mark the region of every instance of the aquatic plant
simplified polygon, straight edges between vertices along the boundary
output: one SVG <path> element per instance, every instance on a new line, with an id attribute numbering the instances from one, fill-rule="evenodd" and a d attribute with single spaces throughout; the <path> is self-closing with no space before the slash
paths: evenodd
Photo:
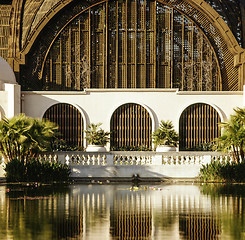
<path id="1" fill-rule="evenodd" d="M 68 181 L 70 176 L 71 170 L 69 166 L 56 161 L 52 161 L 36 159 L 31 159 L 27 162 L 17 160 L 19 159 L 15 159 L 13 160 L 8 162 L 5 169 L 6 173 L 6 178 L 8 182 L 43 182 L 47 183 L 54 182 L 61 182 Z"/>
<path id="2" fill-rule="evenodd" d="M 234 162 L 230 162 L 222 163 L 218 161 L 214 161 L 209 164 L 203 165 L 201 169 L 200 170 L 200 179 L 204 181 L 213 182 L 245 182 L 245 174 L 244 176 L 245 168 L 245 162 L 239 163 Z"/>

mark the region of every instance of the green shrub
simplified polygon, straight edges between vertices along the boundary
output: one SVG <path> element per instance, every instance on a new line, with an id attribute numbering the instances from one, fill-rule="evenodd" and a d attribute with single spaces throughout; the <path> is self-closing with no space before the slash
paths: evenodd
<path id="1" fill-rule="evenodd" d="M 186 151 L 212 151 L 216 150 L 216 142 L 204 142 L 191 148 L 187 148 Z"/>
<path id="2" fill-rule="evenodd" d="M 6 178 L 8 182 L 14 182 L 23 181 L 25 174 L 25 169 L 24 162 L 22 161 L 16 160 L 18 159 L 14 159 L 12 160 L 6 164 L 5 170 L 6 172 Z"/>
<path id="3" fill-rule="evenodd" d="M 62 139 L 57 139 L 59 138 L 55 139 L 51 142 L 51 151 L 85 151 L 84 147 L 75 145 L 73 144 L 69 144 L 66 140 Z"/>
<path id="4" fill-rule="evenodd" d="M 112 146 L 111 151 L 152 151 L 152 149 L 145 146 L 138 146 L 140 147 L 134 146 L 125 146 L 121 147 L 113 147 Z"/>
<path id="5" fill-rule="evenodd" d="M 8 182 L 59 182 L 68 181 L 71 171 L 69 166 L 68 165 L 57 162 L 45 161 L 41 161 L 37 159 L 32 159 L 26 162 L 22 161 L 17 160 L 19 159 L 14 159 L 6 164 L 6 169 L 5 167 L 6 174 L 6 178 Z"/>
<path id="6" fill-rule="evenodd" d="M 218 181 L 227 182 L 245 182 L 245 174 L 244 176 L 245 170 L 245 162 L 239 163 L 232 162 L 232 163 L 229 162 L 225 163 L 221 163 L 217 161 L 214 161 L 209 164 L 205 165 L 204 164 L 200 170 L 200 177 L 203 181 L 220 182 Z"/>

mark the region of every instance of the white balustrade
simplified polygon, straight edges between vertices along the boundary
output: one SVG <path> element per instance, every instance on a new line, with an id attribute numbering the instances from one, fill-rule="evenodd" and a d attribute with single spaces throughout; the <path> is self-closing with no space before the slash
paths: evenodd
<path id="1" fill-rule="evenodd" d="M 155 160 L 161 157 L 161 161 L 162 165 L 190 165 L 197 164 L 201 165 L 216 161 L 221 163 L 232 162 L 233 160 L 231 156 L 219 153 L 213 152 L 204 152 L 206 153 L 198 152 L 177 152 L 165 153 L 143 152 L 118 152 L 97 153 L 89 152 L 91 153 L 83 152 L 57 152 L 55 153 L 47 153 L 39 156 L 40 160 L 52 161 L 54 162 L 58 161 L 58 160 L 67 164 L 71 164 L 91 166 L 103 166 L 108 165 L 107 159 L 109 158 L 112 160 L 110 165 L 121 166 L 128 166 L 155 165 Z"/>
<path id="2" fill-rule="evenodd" d="M 193 178 L 198 177 L 200 169 L 203 165 L 216 161 L 223 163 L 233 161 L 231 156 L 216 152 L 170 152 L 166 153 L 154 152 L 121 152 L 121 151 L 97 153 L 98 152 L 61 152 L 47 153 L 40 156 L 40 159 L 50 161 L 58 161 L 70 165 L 72 172 L 72 176 L 77 177 L 90 177 L 94 176 L 99 177 L 132 177 L 135 173 L 141 177 L 152 177 L 150 176 L 181 178 Z"/>

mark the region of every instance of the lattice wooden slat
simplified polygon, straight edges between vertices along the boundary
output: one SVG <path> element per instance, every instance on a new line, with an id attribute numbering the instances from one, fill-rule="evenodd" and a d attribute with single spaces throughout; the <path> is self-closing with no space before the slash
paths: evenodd
<path id="1" fill-rule="evenodd" d="M 59 86 L 60 90 L 81 90 L 84 86 L 81 74 L 84 70 L 84 66 L 77 64 L 78 59 L 86 59 L 88 87 L 97 88 L 178 88 L 182 90 L 194 91 L 233 90 L 238 86 L 237 75 L 232 77 L 228 82 L 228 74 L 236 74 L 237 71 L 226 71 L 233 68 L 233 61 L 229 54 L 226 62 L 218 64 L 218 57 L 226 57 L 225 53 L 229 52 L 219 35 L 215 36 L 216 44 L 220 41 L 217 54 L 200 28 L 210 37 L 207 29 L 202 26 L 210 28 L 209 21 L 201 14 L 184 1 L 163 2 L 174 7 L 167 6 L 156 1 L 150 2 L 145 0 L 139 1 L 128 0 L 123 2 L 112 1 L 99 4 L 84 12 L 70 23 L 62 32 L 56 42 L 61 41 L 62 45 L 61 49 L 56 48 L 54 43 L 51 49 L 44 70 L 46 75 L 44 77 L 48 90 Z M 50 64 L 55 64 L 54 57 L 60 50 L 62 70 L 61 74 L 57 75 L 60 79 L 55 78 L 48 69 L 53 69 Z M 203 26 L 194 23 L 190 18 L 194 13 L 199 15 L 203 22 Z M 189 18 L 180 13 L 184 9 Z M 66 73 L 72 70 L 72 76 Z M 78 52 L 74 46 L 79 46 Z M 222 75 L 222 84 L 220 72 Z"/>
<path id="2" fill-rule="evenodd" d="M 199 104 L 194 104 L 188 107 L 182 114 L 179 121 L 180 129 L 179 128 L 180 140 L 180 150 L 196 150 L 201 149 L 202 145 L 209 144 L 217 138 L 220 134 L 218 124 L 221 120 L 216 110 L 211 106 L 207 104 L 197 103 Z"/>
<path id="3" fill-rule="evenodd" d="M 7 60 L 8 56 L 8 49 L 9 45 L 8 43 L 8 39 L 10 35 L 10 19 L 11 9 L 11 5 L 0 5 L 0 56 Z"/>
<path id="4" fill-rule="evenodd" d="M 112 132 L 110 138 L 111 149 L 116 150 L 124 148 L 124 149 L 129 148 L 127 149 L 139 147 L 151 148 L 152 121 L 149 114 L 145 108 L 137 104 L 133 104 L 125 104 L 118 108 L 113 114 L 110 125 L 111 131 Z"/>

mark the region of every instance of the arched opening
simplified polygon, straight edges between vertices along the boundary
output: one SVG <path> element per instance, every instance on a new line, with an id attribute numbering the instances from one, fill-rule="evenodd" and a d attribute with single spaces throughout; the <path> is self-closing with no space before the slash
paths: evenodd
<path id="1" fill-rule="evenodd" d="M 74 148 L 78 147 L 79 148 L 83 146 L 83 119 L 81 114 L 77 108 L 70 104 L 63 103 L 59 103 L 50 107 L 45 113 L 43 117 L 43 118 L 55 123 L 58 125 L 60 134 L 61 134 L 59 139 L 64 140 L 64 144 L 65 144 L 69 147 Z"/>
<path id="2" fill-rule="evenodd" d="M 180 150 L 210 150 L 213 141 L 220 135 L 220 131 L 218 125 L 221 120 L 219 115 L 217 111 L 211 106 L 207 104 L 201 103 L 197 103 L 191 105 L 185 109 L 180 118 L 179 123 Z"/>
<path id="3" fill-rule="evenodd" d="M 110 125 L 111 134 L 110 137 L 110 142 L 111 150 L 147 150 L 151 149 L 152 143 L 151 139 L 152 129 L 152 121 L 149 112 L 145 108 L 138 104 L 128 103 L 121 106 L 115 110 L 111 118 Z"/>

